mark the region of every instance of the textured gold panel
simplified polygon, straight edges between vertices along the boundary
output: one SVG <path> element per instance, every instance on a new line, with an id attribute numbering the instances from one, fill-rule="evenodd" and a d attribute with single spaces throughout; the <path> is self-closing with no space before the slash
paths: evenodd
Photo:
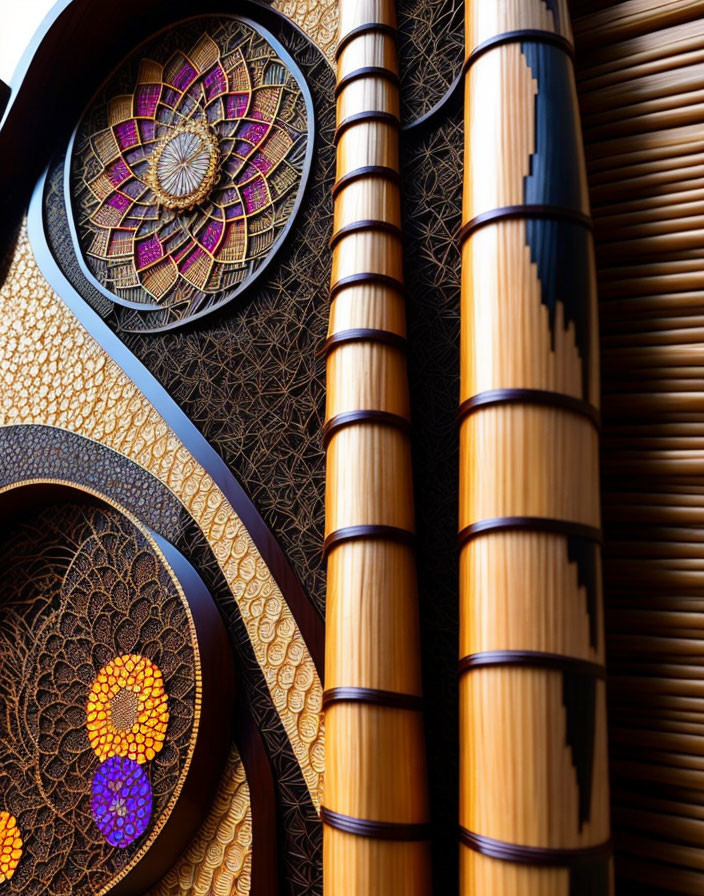
<path id="1" fill-rule="evenodd" d="M 0 290 L 0 425 L 37 424 L 59 427 L 92 439 L 130 458 L 162 481 L 182 503 L 205 534 L 235 599 L 275 706 L 301 768 L 314 804 L 319 807 L 324 754 L 321 708 L 322 687 L 309 652 L 288 605 L 247 530 L 218 487 L 130 379 L 89 334 L 43 278 L 31 250 L 25 224 L 21 230 L 4 284 Z"/>
<path id="2" fill-rule="evenodd" d="M 335 64 L 335 52 L 338 38 L 339 22 L 339 7 L 338 0 L 273 0 L 272 7 L 285 15 L 301 28 L 330 61 L 331 65 Z"/>
<path id="3" fill-rule="evenodd" d="M 148 896 L 181 896 L 186 893 L 192 896 L 243 896 L 250 893 L 252 853 L 252 822 L 249 787 L 238 751 L 233 747 L 211 811 L 195 839 L 176 865 L 159 884 L 150 890 Z"/>

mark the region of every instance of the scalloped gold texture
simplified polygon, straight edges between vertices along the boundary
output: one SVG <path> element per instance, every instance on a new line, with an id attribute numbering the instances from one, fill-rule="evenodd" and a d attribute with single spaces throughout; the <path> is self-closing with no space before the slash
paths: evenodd
<path id="1" fill-rule="evenodd" d="M 241 896 L 250 894 L 252 855 L 252 822 L 249 787 L 245 775 L 244 767 L 236 748 L 233 746 L 214 803 L 208 816 L 194 840 L 173 869 L 149 892 L 148 896 Z"/>
<path id="2" fill-rule="evenodd" d="M 324 763 L 324 737 L 321 711 L 322 686 L 305 641 L 278 586 L 241 520 L 213 481 L 135 385 L 80 324 L 44 279 L 31 252 L 25 221 L 10 261 L 9 272 L 0 291 L 0 425 L 41 424 L 61 428 L 95 440 L 127 457 L 155 475 L 178 498 L 205 534 L 235 599 L 274 704 L 289 739 L 315 806 L 319 809 Z"/>

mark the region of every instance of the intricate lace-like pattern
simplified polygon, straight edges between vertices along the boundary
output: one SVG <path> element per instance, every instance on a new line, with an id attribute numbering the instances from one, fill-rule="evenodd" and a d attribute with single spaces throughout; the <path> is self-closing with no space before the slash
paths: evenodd
<path id="1" fill-rule="evenodd" d="M 237 605 L 253 652 L 314 804 L 319 806 L 324 758 L 321 683 L 296 621 L 249 534 L 220 490 L 117 364 L 108 357 L 46 283 L 37 266 L 23 226 L 0 296 L 0 357 L 7 359 L 0 401 L 0 424 L 38 423 L 67 429 L 98 441 L 144 467 L 179 497 L 207 540 Z"/>
<path id="2" fill-rule="evenodd" d="M 206 18 L 178 26 L 134 52 L 105 86 L 80 123 L 71 162 L 72 199 L 82 256 L 93 277 L 121 303 L 153 311 L 146 326 L 159 329 L 205 312 L 234 297 L 260 271 L 285 234 L 305 182 L 309 125 L 302 79 L 296 77 L 265 36 L 238 18 Z"/>
<path id="3" fill-rule="evenodd" d="M 13 876 L 13 887 L 24 896 L 64 896 L 78 892 L 103 893 L 120 880 L 148 849 L 170 813 L 181 787 L 193 748 L 198 695 L 192 621 L 172 576 L 146 537 L 118 512 L 64 503 L 30 513 L 6 539 L 0 551 L 3 579 L 0 585 L 0 733 L 0 778 L 5 809 L 13 814 L 24 837 L 23 854 Z M 86 725 L 86 706 L 97 672 L 115 657 L 134 651 L 149 655 L 162 671 L 173 709 L 164 745 L 138 781 L 111 774 L 92 749 Z M 150 812 L 140 803 L 144 781 L 150 788 Z M 108 793 L 110 780 L 118 790 Z"/>

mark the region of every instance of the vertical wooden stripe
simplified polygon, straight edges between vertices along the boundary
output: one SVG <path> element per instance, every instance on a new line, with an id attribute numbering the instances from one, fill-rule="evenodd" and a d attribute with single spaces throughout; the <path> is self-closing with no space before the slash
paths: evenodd
<path id="1" fill-rule="evenodd" d="M 410 408 L 404 351 L 405 323 L 398 145 L 398 67 L 394 35 L 395 13 L 393 0 L 341 0 L 337 106 L 338 134 L 330 324 L 326 346 L 327 368 L 326 444 L 327 448 L 326 527 L 328 574 L 326 666 L 326 770 L 324 792 L 324 896 L 359 896 L 363 894 L 426 896 L 431 892 L 426 766 L 422 710 L 416 574 L 413 549 L 414 515 L 409 432 Z"/>
<path id="2" fill-rule="evenodd" d="M 480 221 L 482 226 L 465 228 L 462 249 L 461 403 L 475 403 L 460 421 L 460 657 L 465 658 L 460 683 L 460 827 L 460 867 L 462 896 L 575 896 L 605 896 L 611 886 L 604 676 L 592 674 L 605 661 L 600 574 L 598 432 L 588 414 L 573 413 L 576 406 L 597 409 L 599 400 L 595 275 L 584 160 L 571 52 L 563 44 L 572 37 L 564 0 L 468 0 L 463 222 Z M 520 390 L 520 402 L 482 402 L 496 390 Z M 508 656 L 506 664 L 477 663 L 472 656 Z"/>

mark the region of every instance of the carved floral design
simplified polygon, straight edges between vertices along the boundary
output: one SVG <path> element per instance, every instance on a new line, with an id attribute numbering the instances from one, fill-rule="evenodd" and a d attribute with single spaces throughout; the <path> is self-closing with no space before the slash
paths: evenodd
<path id="1" fill-rule="evenodd" d="M 303 180 L 309 121 L 300 84 L 266 38 L 243 21 L 233 18 L 183 25 L 130 57 L 91 107 L 79 127 L 73 161 L 73 197 L 78 235 L 85 261 L 94 278 L 118 300 L 154 309 L 177 306 L 179 315 L 186 316 L 232 296 L 252 278 L 270 254 L 290 219 Z"/>
<path id="2" fill-rule="evenodd" d="M 117 658 L 101 669 L 93 685 L 87 704 L 87 727 L 91 746 L 101 761 L 115 756 L 126 757 L 140 764 L 153 759 L 163 746 L 169 719 L 168 699 L 160 669 L 145 657 L 137 655 L 124 655 Z"/>

